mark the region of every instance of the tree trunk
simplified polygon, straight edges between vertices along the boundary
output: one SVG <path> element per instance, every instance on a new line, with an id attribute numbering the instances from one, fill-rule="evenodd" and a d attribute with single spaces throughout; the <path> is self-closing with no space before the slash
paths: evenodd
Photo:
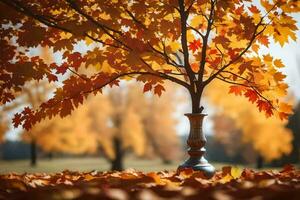
<path id="1" fill-rule="evenodd" d="M 51 160 L 53 159 L 53 152 L 49 152 L 48 155 L 48 159 Z"/>
<path id="2" fill-rule="evenodd" d="M 111 170 L 113 170 L 122 171 L 123 169 L 123 155 L 124 155 L 122 151 L 122 147 L 121 140 L 119 138 L 115 137 L 113 139 L 114 150 L 115 152 L 115 157 L 116 158 L 112 159 L 111 164 Z"/>
<path id="3" fill-rule="evenodd" d="M 37 162 L 37 154 L 36 141 L 34 140 L 32 140 L 30 144 L 30 161 L 31 159 L 30 165 L 33 167 L 35 167 Z"/>
<path id="4" fill-rule="evenodd" d="M 258 169 L 262 169 L 263 167 L 263 157 L 260 155 L 258 155 L 256 162 L 256 168 Z"/>

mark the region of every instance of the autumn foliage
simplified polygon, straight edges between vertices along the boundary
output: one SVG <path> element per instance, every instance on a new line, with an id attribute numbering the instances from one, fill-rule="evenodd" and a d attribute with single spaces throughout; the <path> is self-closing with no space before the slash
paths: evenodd
<path id="1" fill-rule="evenodd" d="M 124 200 L 138 199 L 142 200 L 151 199 L 202 199 L 263 199 L 281 200 L 283 199 L 296 200 L 299 196 L 300 176 L 300 172 L 292 166 L 288 165 L 280 171 L 268 170 L 270 171 L 254 171 L 250 169 L 241 169 L 234 167 L 225 167 L 220 171 L 218 171 L 212 179 L 207 180 L 201 172 L 195 172 L 189 169 L 176 172 L 166 172 L 168 171 L 144 173 L 133 170 L 129 170 L 122 172 L 99 172 L 95 171 L 78 173 L 80 172 L 65 171 L 54 174 L 14 174 L 0 175 L 0 190 L 1 198 L 8 199 L 107 199 Z"/>
<path id="2" fill-rule="evenodd" d="M 299 1 L 289 0 L 276 0 L 272 1 L 262 0 L 256 4 L 248 0 L 225 1 L 213 0 L 181 0 L 121 1 L 93 1 L 55 0 L 35 1 L 1 0 L 0 7 L 1 19 L 0 40 L 1 47 L 0 74 L 1 79 L 0 102 L 5 104 L 14 100 L 17 93 L 22 92 L 23 85 L 28 81 L 45 79 L 49 82 L 59 82 L 53 96 L 36 108 L 26 107 L 14 116 L 14 125 L 29 129 L 35 124 L 46 118 L 51 118 L 56 115 L 67 116 L 85 100 L 90 93 L 99 93 L 105 85 L 118 86 L 120 80 L 136 79 L 144 84 L 144 91 L 152 91 L 159 96 L 165 91 L 164 82 L 169 81 L 179 84 L 188 90 L 191 96 L 193 113 L 200 113 L 202 109 L 200 101 L 204 90 L 213 80 L 218 79 L 232 85 L 229 91 L 237 95 L 243 95 L 269 117 L 273 115 L 285 120 L 290 113 L 283 98 L 286 94 L 287 85 L 282 80 L 286 77 L 279 69 L 285 67 L 281 60 L 269 54 L 262 55 L 259 50 L 263 47 L 268 48 L 271 40 L 282 46 L 292 40 L 296 40 L 296 22 L 291 14 L 299 12 L 300 8 Z M 48 63 L 41 55 L 32 56 L 31 52 L 38 48 L 49 48 L 58 59 Z M 96 73 L 90 74 L 82 72 L 82 68 L 94 69 Z"/>
<path id="3" fill-rule="evenodd" d="M 237 94 L 232 94 L 226 96 L 222 95 L 222 91 L 227 90 L 229 85 L 217 80 L 216 82 L 212 83 L 206 93 L 206 98 L 216 109 L 216 115 L 214 123 L 216 138 L 218 138 L 225 144 L 226 142 L 228 150 L 237 142 L 234 137 L 238 134 L 241 136 L 240 145 L 248 144 L 260 155 L 264 158 L 264 160 L 269 162 L 289 154 L 292 150 L 292 144 L 293 136 L 291 130 L 286 127 L 287 122 L 273 116 L 268 118 L 265 117 L 263 113 L 257 111 L 249 98 L 248 100 L 240 96 L 235 95 L 239 95 L 238 91 L 240 92 L 239 86 L 236 87 L 230 86 L 230 92 L 233 92 Z M 252 94 L 249 90 L 244 92 L 251 98 L 256 95 L 256 93 Z M 285 105 L 284 109 L 288 112 L 292 112 L 292 107 Z M 263 104 L 259 106 L 264 106 Z M 227 143 L 231 142 L 231 144 Z"/>

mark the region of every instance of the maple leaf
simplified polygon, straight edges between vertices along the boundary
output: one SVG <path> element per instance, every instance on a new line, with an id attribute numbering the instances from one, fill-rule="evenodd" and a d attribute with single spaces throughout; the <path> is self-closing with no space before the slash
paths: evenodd
<path id="1" fill-rule="evenodd" d="M 256 91 L 248 89 L 244 94 L 247 98 L 248 96 L 249 101 L 253 103 L 256 102 L 259 97 Z"/>
<path id="2" fill-rule="evenodd" d="M 258 54 L 259 46 L 260 45 L 254 44 L 251 46 L 251 49 L 257 54 Z"/>
<path id="3" fill-rule="evenodd" d="M 63 63 L 63 64 L 56 68 L 56 74 L 63 74 L 61 75 L 65 74 L 68 68 L 68 64 L 67 63 Z"/>
<path id="4" fill-rule="evenodd" d="M 200 48 L 201 46 L 201 40 L 199 39 L 195 40 L 193 40 L 193 41 L 189 43 L 189 49 L 193 51 L 191 52 L 194 52 Z"/>
<path id="5" fill-rule="evenodd" d="M 189 80 L 193 75 L 190 69 L 186 69 L 189 63 L 201 61 L 201 53 L 203 33 L 211 33 L 205 47 L 207 55 L 204 61 L 210 63 L 205 66 L 204 72 L 216 72 L 220 67 L 221 60 L 229 64 L 225 69 L 238 75 L 229 77 L 230 81 L 235 81 L 242 75 L 255 81 L 263 90 L 258 92 L 269 92 L 273 106 L 277 107 L 286 92 L 286 86 L 281 84 L 284 75 L 271 70 L 274 64 L 277 68 L 284 67 L 281 61 L 274 60 L 271 55 L 264 56 L 263 63 L 260 57 L 245 56 L 250 52 L 242 50 L 251 48 L 257 54 L 261 45 L 269 47 L 269 37 L 282 46 L 291 40 L 296 40 L 297 20 L 293 17 L 294 13 L 299 12 L 299 5 L 293 1 L 281 1 L 277 4 L 271 1 L 262 0 L 252 4 L 243 5 L 238 1 L 219 1 L 218 18 L 211 27 L 204 16 L 195 12 L 204 9 L 205 2 L 201 1 L 191 6 L 189 19 L 182 19 L 183 15 L 178 14 L 176 10 L 170 9 L 168 3 L 147 0 L 125 5 L 127 7 L 116 12 L 114 8 L 123 8 L 122 1 L 103 1 L 100 5 L 94 2 L 74 1 L 68 4 L 59 1 L 54 3 L 38 1 L 32 4 L 21 1 L 17 4 L 13 4 L 4 1 L 1 11 L 9 27 L 0 30 L 0 44 L 1 65 L 3 69 L 0 73 L 2 83 L 0 93 L 2 103 L 7 103 L 13 100 L 8 94 L 18 94 L 22 87 L 30 81 L 39 81 L 46 77 L 48 82 L 58 81 L 56 76 L 48 73 L 53 72 L 62 76 L 68 69 L 78 71 L 81 66 L 86 66 L 86 75 L 82 75 L 80 80 L 63 81 L 62 91 L 49 102 L 42 102 L 43 106 L 38 112 L 23 114 L 22 123 L 28 127 L 36 122 L 55 115 L 59 115 L 62 110 L 65 114 L 83 102 L 81 98 L 74 100 L 82 93 L 84 100 L 90 94 L 101 92 L 102 88 L 107 85 L 111 86 L 119 84 L 118 80 L 136 79 L 145 83 L 152 82 L 144 87 L 144 92 L 154 89 L 154 93 L 160 95 L 163 90 L 164 81 L 172 81 L 186 88 L 191 87 L 194 82 Z M 48 56 L 39 54 L 31 57 L 20 50 L 27 50 L 32 48 L 37 50 L 39 46 L 51 49 Z M 180 49 L 180 40 L 184 34 L 180 23 L 185 20 L 189 21 L 191 27 L 187 27 L 185 38 L 189 48 Z M 232 93 L 239 95 L 246 93 L 248 99 L 252 102 L 256 98 L 245 90 L 231 89 Z M 256 27 L 261 20 L 260 9 L 266 10 L 264 19 L 273 19 L 264 29 L 263 25 L 268 21 L 261 21 L 261 26 Z M 25 22 L 19 11 L 25 8 L 33 12 Z M 55 28 L 49 27 L 50 23 L 46 20 L 41 20 L 39 16 L 45 16 L 55 20 Z M 58 53 L 60 54 L 64 63 L 58 67 L 53 58 Z M 273 86 L 267 82 L 268 77 L 273 77 L 277 85 Z M 199 72 L 198 65 L 191 63 L 192 71 Z M 100 24 L 95 20 L 86 19 L 88 15 L 96 19 L 100 16 L 101 20 Z M 174 68 L 173 64 L 181 74 L 174 75 L 170 73 Z M 190 60 L 185 60 L 190 52 L 194 53 L 198 51 L 198 55 L 191 55 Z M 212 75 L 206 83 L 210 84 L 217 76 Z M 187 2 L 181 0 L 183 8 L 188 8 Z M 80 8 L 77 13 L 67 12 L 75 8 Z M 81 49 L 81 45 L 91 44 L 88 48 Z M 61 103 L 65 99 L 70 99 L 71 103 Z M 14 27 L 21 21 L 17 32 Z M 18 45 L 11 43 L 16 37 Z M 252 61 L 251 65 L 240 65 Z M 207 7 L 205 12 L 209 12 L 211 8 Z M 64 105 L 69 109 L 63 110 Z M 168 2 L 173 5 L 175 1 Z"/>
<path id="6" fill-rule="evenodd" d="M 289 115 L 288 113 L 280 112 L 278 114 L 280 119 L 283 120 L 287 120 Z"/>
<path id="7" fill-rule="evenodd" d="M 228 53 L 229 55 L 231 60 L 235 59 L 238 55 L 237 51 L 234 49 L 229 49 Z"/>
<path id="8" fill-rule="evenodd" d="M 69 54 L 67 58 L 69 63 L 71 63 L 75 70 L 77 71 L 83 61 L 84 62 L 86 59 L 84 57 L 83 58 L 79 52 L 75 52 L 71 54 Z"/>
<path id="9" fill-rule="evenodd" d="M 264 111 L 267 117 L 269 117 L 273 115 L 272 105 L 267 101 L 263 100 L 258 100 L 257 103 L 257 107 L 258 107 L 260 112 L 263 111 Z"/>
<path id="10" fill-rule="evenodd" d="M 20 113 L 16 113 L 14 116 L 12 122 L 13 120 L 13 124 L 16 129 L 22 122 L 21 117 L 22 119 L 22 115 Z"/>
<path id="11" fill-rule="evenodd" d="M 272 62 L 273 61 L 273 57 L 269 54 L 265 55 L 264 54 L 263 58 L 265 62 Z"/>
<path id="12" fill-rule="evenodd" d="M 246 87 L 238 85 L 232 85 L 234 86 L 230 86 L 229 94 L 230 93 L 232 93 L 238 96 L 241 96 L 246 89 Z"/>
<path id="13" fill-rule="evenodd" d="M 191 67 L 193 71 L 193 72 L 197 73 L 199 70 L 199 64 L 197 63 L 193 63 L 192 62 Z"/>
<path id="14" fill-rule="evenodd" d="M 260 13 L 259 9 L 255 6 L 253 5 L 252 5 L 249 7 L 248 8 L 252 13 L 256 14 Z"/>
<path id="15" fill-rule="evenodd" d="M 71 114 L 71 112 L 74 108 L 72 104 L 72 101 L 70 100 L 64 100 L 62 103 L 62 107 L 60 111 L 60 116 L 63 117 L 67 116 L 67 115 Z"/>
<path id="16" fill-rule="evenodd" d="M 241 15 L 244 11 L 244 5 L 241 6 L 236 9 L 235 8 L 235 12 L 237 15 Z"/>
<path id="17" fill-rule="evenodd" d="M 58 80 L 57 76 L 56 76 L 52 74 L 47 74 L 47 77 L 50 83 L 53 81 L 53 82 L 58 81 Z"/>
<path id="18" fill-rule="evenodd" d="M 150 91 L 152 88 L 152 83 L 151 82 L 147 82 L 144 86 L 143 91 L 144 92 Z"/>
<path id="19" fill-rule="evenodd" d="M 274 75 L 274 77 L 275 81 L 279 82 L 284 80 L 286 78 L 286 74 L 285 76 L 282 72 L 276 72 Z"/>
<path id="20" fill-rule="evenodd" d="M 8 103 L 9 102 L 10 102 L 15 99 L 15 96 L 13 94 L 9 93 L 5 92 L 7 93 L 3 93 L 3 97 L 1 98 L 1 102 L 4 104 Z"/>
<path id="21" fill-rule="evenodd" d="M 284 65 L 280 59 L 275 59 L 274 61 L 274 65 L 278 68 L 280 68 L 284 67 Z"/>
<path id="22" fill-rule="evenodd" d="M 154 90 L 154 94 L 158 94 L 156 95 L 161 96 L 163 90 L 164 92 L 165 90 L 165 88 L 161 85 L 159 84 L 155 86 Z"/>
<path id="23" fill-rule="evenodd" d="M 267 36 L 263 35 L 262 35 L 257 38 L 259 42 L 260 43 L 265 46 L 268 47 L 269 47 L 269 40 Z"/>

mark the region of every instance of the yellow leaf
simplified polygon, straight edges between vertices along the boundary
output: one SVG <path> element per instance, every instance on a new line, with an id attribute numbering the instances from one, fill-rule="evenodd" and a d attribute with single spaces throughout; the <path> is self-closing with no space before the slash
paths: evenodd
<path id="1" fill-rule="evenodd" d="M 259 45 L 255 44 L 253 44 L 251 48 L 257 55 L 259 49 Z"/>
<path id="2" fill-rule="evenodd" d="M 220 183 L 224 184 L 231 181 L 233 178 L 230 174 L 228 174 L 225 176 L 221 179 L 220 178 Z"/>
<path id="3" fill-rule="evenodd" d="M 242 169 L 241 169 L 237 167 L 231 167 L 231 172 L 230 172 L 232 177 L 235 179 L 241 178 L 240 177 L 242 173 Z"/>
<path id="4" fill-rule="evenodd" d="M 282 102 L 279 104 L 279 110 L 282 112 L 290 114 L 293 113 L 292 106 L 289 104 Z"/>
<path id="5" fill-rule="evenodd" d="M 68 39 L 72 37 L 72 34 L 71 33 L 61 32 L 60 35 L 62 39 Z"/>
<path id="6" fill-rule="evenodd" d="M 93 43 L 93 40 L 87 37 L 86 36 L 85 41 L 86 45 L 91 45 L 89 44 Z"/>

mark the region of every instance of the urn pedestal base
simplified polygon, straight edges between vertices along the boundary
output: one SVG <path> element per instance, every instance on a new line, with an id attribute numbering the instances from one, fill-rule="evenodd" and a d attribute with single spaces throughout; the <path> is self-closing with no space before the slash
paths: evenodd
<path id="1" fill-rule="evenodd" d="M 199 158 L 201 159 L 195 158 L 190 157 L 190 158 L 186 160 L 183 164 L 181 164 L 178 168 L 179 171 L 184 169 L 187 168 L 191 168 L 195 171 L 199 171 L 203 172 L 203 174 L 208 178 L 212 178 L 215 173 L 215 168 L 210 164 L 209 164 L 205 158 Z"/>
<path id="2" fill-rule="evenodd" d="M 214 175 L 215 171 L 215 168 L 210 164 L 208 162 L 204 157 L 204 155 L 206 151 L 204 147 L 206 142 L 206 140 L 205 136 L 202 131 L 202 128 L 203 118 L 207 115 L 198 113 L 196 114 L 184 114 L 188 117 L 190 124 L 190 131 L 189 136 L 187 142 L 188 146 L 190 147 L 188 151 L 190 158 L 188 159 L 182 164 L 178 167 L 178 170 L 181 170 L 185 168 L 191 168 L 196 171 L 202 171 L 204 175 L 208 178 L 210 178 Z"/>

